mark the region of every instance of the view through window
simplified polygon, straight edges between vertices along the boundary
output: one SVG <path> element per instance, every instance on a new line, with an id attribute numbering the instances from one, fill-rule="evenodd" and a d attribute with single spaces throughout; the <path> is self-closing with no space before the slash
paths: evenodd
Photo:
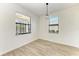
<path id="1" fill-rule="evenodd" d="M 59 17 L 57 16 L 49 16 L 49 32 L 52 33 L 58 33 L 59 31 Z"/>
<path id="2" fill-rule="evenodd" d="M 23 15 L 19 13 L 16 13 L 16 34 L 18 35 L 23 34 L 27 34 L 31 33 L 31 21 L 30 17 Z"/>

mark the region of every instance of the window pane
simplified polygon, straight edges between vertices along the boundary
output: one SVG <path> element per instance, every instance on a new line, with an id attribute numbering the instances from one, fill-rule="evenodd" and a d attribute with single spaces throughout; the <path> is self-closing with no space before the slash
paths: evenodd
<path id="1" fill-rule="evenodd" d="M 17 34 L 20 33 L 20 24 L 16 24 L 16 32 Z"/>
<path id="2" fill-rule="evenodd" d="M 16 13 L 16 33 L 18 34 L 22 34 L 29 33 L 31 30 L 31 26 L 30 28 L 31 22 L 31 21 L 30 17 L 24 15 L 19 13 Z"/>
<path id="3" fill-rule="evenodd" d="M 24 33 L 24 26 L 25 25 L 21 24 L 21 33 Z"/>
<path id="4" fill-rule="evenodd" d="M 24 33 L 26 33 L 26 25 L 24 25 Z"/>
<path id="5" fill-rule="evenodd" d="M 31 31 L 31 26 L 30 23 L 28 28 L 29 34 Z"/>
<path id="6" fill-rule="evenodd" d="M 21 19 L 16 19 L 16 23 L 22 23 L 25 22 Z"/>
<path id="7" fill-rule="evenodd" d="M 58 24 L 58 16 L 49 16 L 49 20 L 50 24 Z"/>
<path id="8" fill-rule="evenodd" d="M 26 25 L 26 33 L 30 32 L 28 30 L 28 25 Z"/>
<path id="9" fill-rule="evenodd" d="M 58 16 L 49 16 L 49 32 L 54 33 L 58 33 L 59 31 L 59 27 L 58 20 Z"/>
<path id="10" fill-rule="evenodd" d="M 26 24 L 30 24 L 30 20 L 31 22 L 30 17 L 26 16 L 26 20 L 25 18 L 26 22 Z"/>
<path id="11" fill-rule="evenodd" d="M 54 31 L 58 30 L 58 26 L 50 26 L 50 30 L 56 30 Z"/>

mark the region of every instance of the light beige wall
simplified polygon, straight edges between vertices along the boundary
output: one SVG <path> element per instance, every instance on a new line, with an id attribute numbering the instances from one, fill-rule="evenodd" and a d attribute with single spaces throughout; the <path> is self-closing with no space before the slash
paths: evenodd
<path id="1" fill-rule="evenodd" d="M 46 16 L 40 17 L 40 23 L 39 27 L 40 25 L 39 30 L 39 38 L 51 41 L 65 44 L 77 47 L 79 48 L 79 6 L 75 6 L 75 7 L 70 8 L 62 10 L 63 11 L 58 11 L 51 14 L 53 16 L 59 16 L 59 34 L 49 33 L 48 30 L 48 22 L 47 18 L 44 17 Z"/>
<path id="2" fill-rule="evenodd" d="M 37 25 L 38 21 L 37 23 L 38 17 L 37 16 L 31 13 L 27 10 L 26 10 L 22 7 L 16 4 L 0 4 L 0 54 L 2 54 L 6 52 L 19 47 L 23 45 L 28 43 L 37 39 Z M 16 18 L 16 12 L 19 12 L 23 14 L 31 17 L 31 21 L 32 27 L 31 25 L 32 29 L 31 27 L 32 30 L 32 33 L 31 34 L 19 35 L 16 36 L 16 26 L 15 22 Z"/>

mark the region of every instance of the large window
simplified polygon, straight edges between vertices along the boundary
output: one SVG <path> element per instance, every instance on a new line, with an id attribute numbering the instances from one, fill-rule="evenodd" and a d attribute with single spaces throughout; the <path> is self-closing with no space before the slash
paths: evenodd
<path id="1" fill-rule="evenodd" d="M 23 34 L 27 34 L 31 33 L 31 21 L 30 17 L 28 17 L 19 13 L 16 13 L 16 34 L 18 35 Z"/>
<path id="2" fill-rule="evenodd" d="M 49 16 L 49 32 L 52 33 L 58 33 L 59 31 L 59 20 L 58 22 L 59 18 L 58 16 Z"/>

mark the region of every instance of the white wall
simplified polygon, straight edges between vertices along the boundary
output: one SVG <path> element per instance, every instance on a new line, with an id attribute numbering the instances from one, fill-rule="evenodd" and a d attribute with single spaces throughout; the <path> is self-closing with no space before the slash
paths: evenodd
<path id="1" fill-rule="evenodd" d="M 79 6 L 74 6 L 74 7 L 62 10 L 63 11 L 58 11 L 51 14 L 53 16 L 59 16 L 59 34 L 49 33 L 48 30 L 48 22 L 47 18 L 44 17 L 46 16 L 40 17 L 39 33 L 39 38 L 42 39 L 48 40 L 51 41 L 60 43 L 72 46 L 77 47 L 79 48 Z"/>
<path id="2" fill-rule="evenodd" d="M 35 15 L 34 15 L 28 11 L 26 10 L 22 7 L 16 4 L 0 4 L 0 54 L 2 54 L 6 52 L 19 47 L 23 45 L 28 43 L 37 39 L 37 31 L 38 17 Z M 15 22 L 16 18 L 16 12 L 19 12 L 23 14 L 31 17 L 31 21 L 32 27 L 31 25 L 32 29 L 31 27 L 32 30 L 32 33 L 30 34 L 20 35 L 16 36 L 16 26 Z"/>
<path id="3" fill-rule="evenodd" d="M 14 4 L 0 4 L 0 54 L 2 54 L 13 49 L 17 48 L 21 46 L 37 39 L 42 39 L 49 40 L 49 41 L 61 43 L 77 47 L 79 47 L 79 38 L 78 40 L 79 36 L 78 37 L 79 33 L 79 6 L 74 7 L 60 11 L 52 13 L 51 15 L 59 16 L 59 26 L 60 24 L 59 31 L 60 31 L 59 34 L 48 33 L 48 19 L 44 17 L 45 16 L 40 17 L 40 21 L 39 18 L 35 15 L 34 15 L 27 10 L 26 10 L 22 7 L 18 5 Z M 19 12 L 23 14 L 31 17 L 32 25 L 32 33 L 30 34 L 20 35 L 16 36 L 16 23 L 15 25 L 16 15 L 15 16 L 16 12 Z"/>

